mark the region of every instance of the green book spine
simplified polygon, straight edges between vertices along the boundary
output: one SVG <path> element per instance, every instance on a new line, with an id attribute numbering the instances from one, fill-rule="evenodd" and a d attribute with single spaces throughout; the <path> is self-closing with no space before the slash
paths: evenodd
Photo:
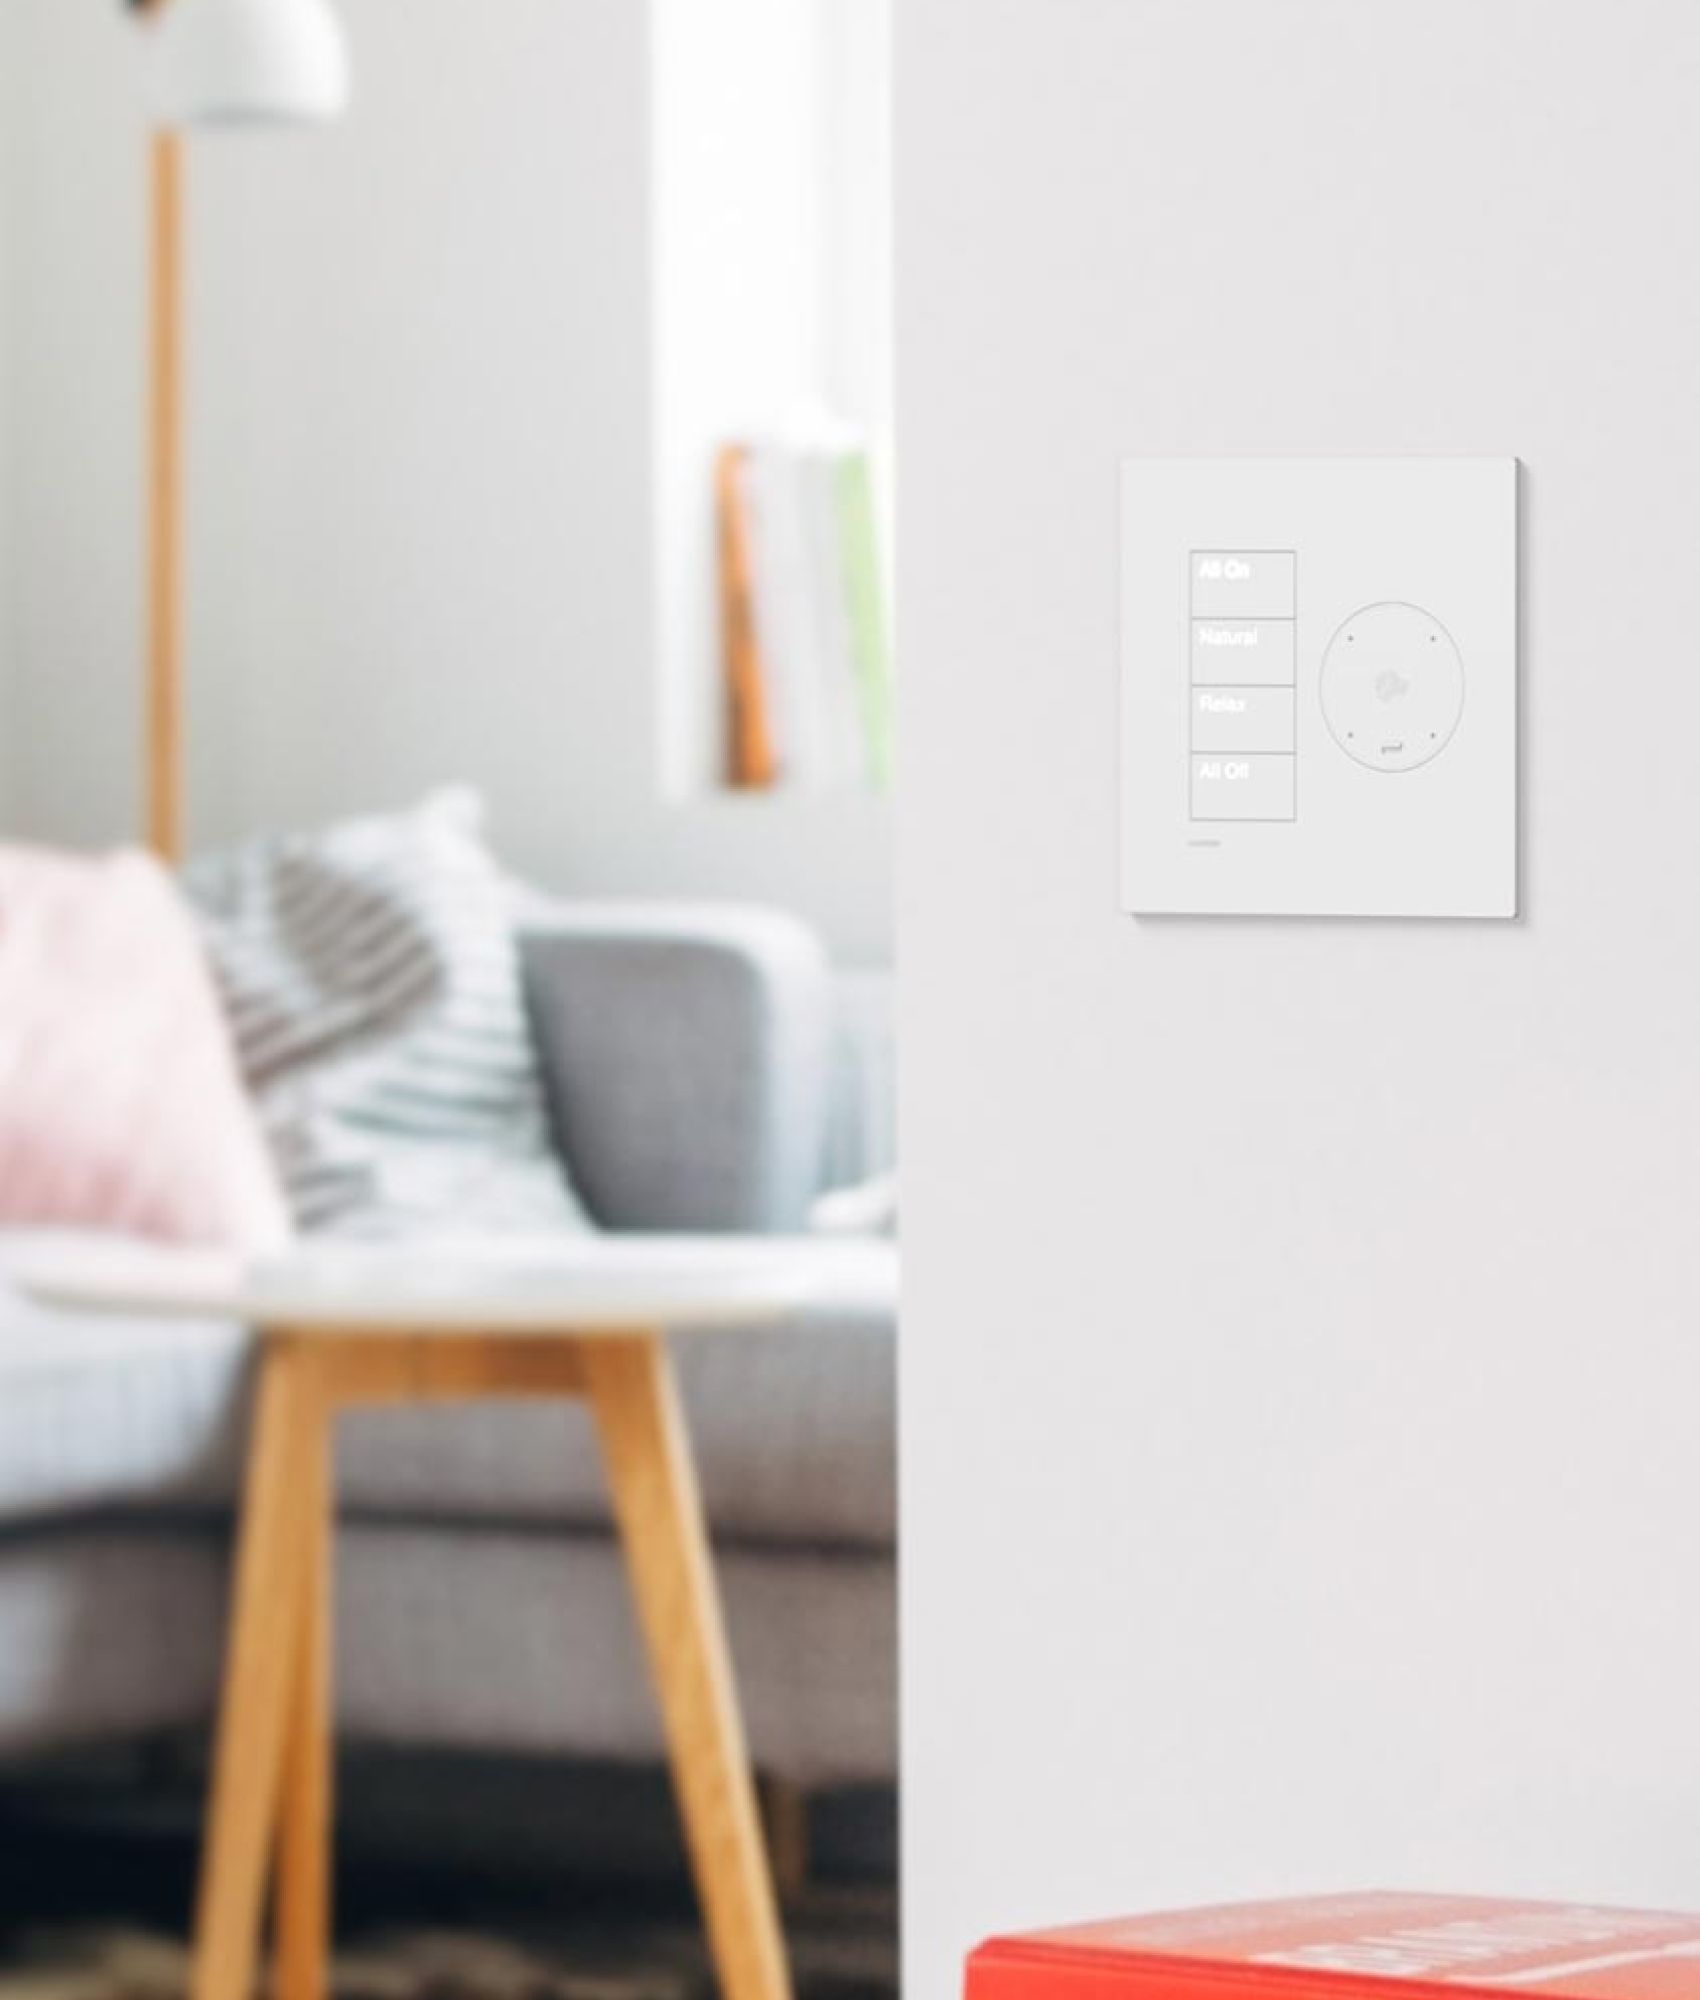
<path id="1" fill-rule="evenodd" d="M 893 776 L 894 728 L 890 623 L 881 558 L 872 468 L 867 452 L 850 452 L 841 459 L 837 473 L 846 596 L 870 780 L 877 790 L 888 790 Z"/>

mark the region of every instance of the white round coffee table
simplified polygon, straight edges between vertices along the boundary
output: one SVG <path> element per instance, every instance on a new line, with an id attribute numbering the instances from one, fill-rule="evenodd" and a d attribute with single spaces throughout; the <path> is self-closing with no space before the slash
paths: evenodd
<path id="1" fill-rule="evenodd" d="M 253 1265 L 225 1255 L 134 1247 L 43 1249 L 13 1275 L 42 1301 L 86 1310 L 214 1315 L 252 1323 L 260 1339 L 258 1390 L 248 1456 L 196 1920 L 191 2000 L 249 2000 L 268 1879 L 274 1879 L 277 1987 L 284 2000 L 323 2000 L 329 1946 L 333 1736 L 329 1594 L 334 1526 L 330 1439 L 336 1414 L 348 1406 L 534 1396 L 584 1399 L 597 1425 L 619 1533 L 656 1685 L 689 1852 L 721 1989 L 727 2000 L 789 2000 L 788 1972 L 692 1456 L 671 1367 L 666 1335 L 775 1317 L 803 1302 L 811 1290 L 801 1258 L 771 1239 L 645 1239 L 632 1246 L 607 1238 L 573 1242 L 316 1248 Z"/>

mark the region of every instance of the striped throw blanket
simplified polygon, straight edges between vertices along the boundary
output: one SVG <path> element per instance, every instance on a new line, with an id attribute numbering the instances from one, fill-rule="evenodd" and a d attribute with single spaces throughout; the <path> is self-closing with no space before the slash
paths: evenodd
<path id="1" fill-rule="evenodd" d="M 526 1016 L 506 881 L 482 840 L 480 801 L 457 790 L 436 795 L 412 812 L 350 820 L 320 832 L 264 838 L 193 865 L 186 877 L 230 1015 L 238 1054 L 301 1229 L 344 1236 L 389 1238 L 431 1231 L 583 1230 L 591 1226 L 550 1141 L 544 1090 Z"/>

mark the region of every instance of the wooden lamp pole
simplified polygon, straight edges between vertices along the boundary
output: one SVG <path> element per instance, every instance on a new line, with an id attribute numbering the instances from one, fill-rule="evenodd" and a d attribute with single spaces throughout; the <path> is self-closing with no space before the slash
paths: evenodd
<path id="1" fill-rule="evenodd" d="M 131 10 L 164 43 L 156 83 L 162 87 L 160 119 L 150 143 L 149 362 L 146 516 L 146 634 L 143 796 L 146 841 L 167 864 L 181 859 L 184 831 L 185 758 L 183 563 L 184 125 L 320 124 L 341 115 L 348 98 L 348 61 L 342 30 L 331 0 L 126 0 Z"/>
<path id="2" fill-rule="evenodd" d="M 162 860 L 174 866 L 182 857 L 184 764 L 182 476 L 183 368 L 183 142 L 176 130 L 162 129 L 150 141 L 149 381 L 146 570 L 146 623 L 144 811 L 147 843 Z M 167 0 L 142 0 L 150 12 Z"/>

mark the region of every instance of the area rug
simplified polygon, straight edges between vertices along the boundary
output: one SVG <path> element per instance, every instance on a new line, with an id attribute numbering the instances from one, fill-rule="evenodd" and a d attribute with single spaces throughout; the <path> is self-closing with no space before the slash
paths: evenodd
<path id="1" fill-rule="evenodd" d="M 711 2000 L 715 1990 L 698 1933 L 687 1924 L 575 1921 L 568 1926 L 484 1931 L 476 1927 L 378 1929 L 340 1942 L 331 1973 L 333 2000 Z M 0 2000 L 183 2000 L 188 1957 L 180 1940 L 136 1928 L 85 1926 L 24 1931 L 14 1936 L 0 1969 Z M 798 2000 L 896 2000 L 897 1980 L 892 1899 L 881 1891 L 850 1891 L 813 1897 L 787 1921 Z"/>

